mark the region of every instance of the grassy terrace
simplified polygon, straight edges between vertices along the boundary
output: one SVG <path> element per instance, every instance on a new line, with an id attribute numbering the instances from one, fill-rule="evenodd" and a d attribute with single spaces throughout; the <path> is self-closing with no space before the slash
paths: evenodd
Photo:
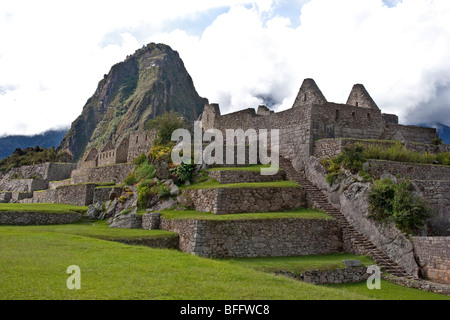
<path id="1" fill-rule="evenodd" d="M 216 215 L 212 213 L 207 213 L 190 210 L 183 211 L 163 210 L 161 211 L 161 215 L 166 219 L 184 219 L 207 220 L 218 220 L 225 221 L 246 220 L 269 219 L 335 219 L 319 210 L 300 208 L 292 211 L 264 213 L 246 213 L 238 214 Z"/>
<path id="2" fill-rule="evenodd" d="M 194 189 L 205 189 L 226 188 L 300 188 L 301 186 L 297 183 L 293 181 L 277 181 L 271 182 L 249 183 L 222 184 L 213 179 L 204 182 L 196 183 L 192 185 L 185 187 L 179 188 L 187 190 Z"/>
<path id="3" fill-rule="evenodd" d="M 162 250 L 139 246 L 132 246 L 49 229 L 39 229 L 35 227 L 0 227 L 0 242 L 2 246 L 0 253 L 0 269 L 2 273 L 0 280 L 0 299 L 118 299 L 209 300 L 224 299 L 228 300 L 273 299 L 299 300 L 308 299 L 365 299 L 364 295 L 343 292 L 339 290 L 305 284 L 291 279 L 257 271 L 230 263 L 201 258 L 173 250 Z M 69 276 L 65 270 L 71 265 L 80 266 L 81 274 L 81 290 L 68 290 L 65 283 Z"/>
<path id="4" fill-rule="evenodd" d="M 345 253 L 334 253 L 336 254 L 289 257 L 250 258 L 228 259 L 223 259 L 234 264 L 241 265 L 252 268 L 259 271 L 269 272 L 273 273 L 277 271 L 284 271 L 291 272 L 297 275 L 305 272 L 309 270 L 328 270 L 345 269 L 346 267 L 342 262 L 342 260 L 360 260 L 364 266 L 369 266 L 374 264 L 374 262 L 369 256 L 361 256 Z"/>
<path id="5" fill-rule="evenodd" d="M 32 212 L 49 213 L 53 213 L 57 214 L 74 212 L 81 213 L 86 213 L 89 207 L 70 205 L 63 204 L 43 203 L 30 204 L 10 203 L 0 203 L 0 212 Z"/>
<path id="6" fill-rule="evenodd" d="M 216 215 L 212 213 L 199 212 L 191 210 L 182 211 L 164 210 L 160 212 L 162 216 L 167 219 L 185 219 L 208 220 L 245 220 L 268 219 L 333 219 L 332 217 L 319 210 L 300 208 L 295 210 L 279 212 L 261 213 L 246 213 L 238 214 Z"/>

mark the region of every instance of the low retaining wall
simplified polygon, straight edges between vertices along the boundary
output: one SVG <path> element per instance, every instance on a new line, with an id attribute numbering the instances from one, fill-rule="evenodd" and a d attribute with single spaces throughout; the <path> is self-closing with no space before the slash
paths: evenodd
<path id="1" fill-rule="evenodd" d="M 94 168 L 85 168 L 72 171 L 72 183 L 75 184 L 93 182 L 113 182 L 117 184 L 121 184 L 126 178 L 134 166 L 131 164 L 120 164 L 114 165 Z"/>
<path id="2" fill-rule="evenodd" d="M 82 219 L 83 214 L 79 213 L 57 213 L 59 214 L 51 213 L 27 212 L 0 212 L 0 225 L 41 225 L 64 224 L 68 224 L 76 222 Z"/>
<path id="3" fill-rule="evenodd" d="M 385 174 L 390 174 L 396 176 L 404 177 L 410 180 L 443 180 L 450 181 L 450 166 L 429 165 L 423 164 L 414 164 L 390 161 L 370 160 L 368 162 L 368 171 L 371 175 L 375 177 L 379 177 Z"/>
<path id="4" fill-rule="evenodd" d="M 434 214 L 428 223 L 428 235 L 437 236 L 445 236 L 450 237 L 450 181 L 433 181 L 415 180 L 413 181 L 430 207 Z"/>
<path id="5" fill-rule="evenodd" d="M 196 211 L 205 212 L 212 212 L 216 214 L 255 213 L 262 212 L 272 212 L 292 210 L 306 205 L 305 192 L 303 188 L 290 188 L 229 188 L 207 189 L 192 189 L 183 191 L 184 194 L 192 199 Z"/>
<path id="6" fill-rule="evenodd" d="M 295 274 L 291 272 L 283 271 L 276 272 L 276 274 L 280 274 L 286 276 L 308 283 L 315 284 L 334 284 L 349 283 L 360 282 L 368 279 L 369 275 L 367 272 L 367 267 L 353 267 L 351 268 L 340 269 L 332 270 L 323 270 L 325 271 L 314 270 L 299 274 Z"/>
<path id="7" fill-rule="evenodd" d="M 130 245 L 140 245 L 149 247 L 153 248 L 164 249 L 178 249 L 178 239 L 177 235 L 172 237 L 166 237 L 147 239 L 132 239 L 134 240 L 124 239 L 114 240 L 114 241 Z"/>
<path id="8" fill-rule="evenodd" d="M 217 180 L 220 184 L 243 183 L 263 182 L 276 181 L 281 181 L 286 180 L 286 173 L 280 170 L 277 174 L 273 175 L 263 175 L 259 172 L 243 171 L 236 171 L 224 170 L 222 171 L 208 171 L 208 176 L 212 178 Z"/>
<path id="9" fill-rule="evenodd" d="M 98 187 L 94 189 L 93 202 L 94 203 L 101 202 L 99 203 L 104 203 L 108 201 L 114 199 L 110 199 L 110 197 L 114 192 L 116 195 L 116 197 L 118 197 L 122 194 L 123 188 L 121 187 Z"/>
<path id="10" fill-rule="evenodd" d="M 413 237 L 414 252 L 418 263 L 425 278 L 431 280 L 450 284 L 450 237 Z"/>
<path id="11" fill-rule="evenodd" d="M 87 206 L 93 204 L 94 190 L 98 185 L 96 184 L 81 184 L 77 185 L 72 185 L 62 186 L 56 189 L 56 203 L 69 204 L 83 206 Z"/>
<path id="12" fill-rule="evenodd" d="M 181 250 L 187 252 L 204 257 L 220 258 L 225 257 L 256 257 L 313 255 L 326 254 L 341 252 L 343 247 L 342 238 L 342 231 L 336 220 L 302 219 L 268 219 L 229 221 L 217 220 L 166 220 L 161 216 L 160 229 L 179 233 Z"/>

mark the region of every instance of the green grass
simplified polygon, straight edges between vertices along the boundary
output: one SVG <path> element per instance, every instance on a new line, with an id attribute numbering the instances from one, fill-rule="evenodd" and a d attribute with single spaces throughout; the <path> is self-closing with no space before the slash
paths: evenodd
<path id="1" fill-rule="evenodd" d="M 75 224 L 57 225 L 29 226 L 4 226 L 0 227 L 0 230 L 5 231 L 17 231 L 17 230 L 29 232 L 48 232 L 71 235 L 76 235 L 112 241 L 125 240 L 147 239 L 169 237 L 176 236 L 176 233 L 166 231 L 158 230 L 133 229 L 115 228 L 109 228 L 109 225 L 107 221 L 92 221 L 84 220 Z"/>
<path id="2" fill-rule="evenodd" d="M 342 292 L 357 294 L 365 297 L 369 299 L 388 300 L 450 300 L 449 296 L 442 295 L 411 288 L 407 288 L 402 286 L 391 283 L 381 278 L 381 286 L 380 290 L 369 290 L 365 281 L 356 283 L 338 284 L 333 284 L 327 285 L 324 287 L 338 289 L 344 291 Z"/>
<path id="3" fill-rule="evenodd" d="M 227 188 L 300 188 L 301 186 L 297 183 L 293 181 L 280 181 L 270 182 L 248 183 L 221 184 L 214 179 L 212 179 L 205 182 L 198 183 L 185 187 L 181 187 L 180 189 L 204 189 Z"/>
<path id="4" fill-rule="evenodd" d="M 82 213 L 86 213 L 89 207 L 81 206 L 63 204 L 43 203 L 30 204 L 10 203 L 0 203 L 0 211 L 13 212 L 28 212 L 51 213 L 69 213 L 73 212 Z"/>
<path id="5" fill-rule="evenodd" d="M 212 213 L 207 213 L 190 210 L 183 211 L 163 210 L 161 211 L 161 215 L 166 219 L 183 219 L 206 220 L 224 220 L 222 221 L 240 220 L 273 219 L 333 219 L 332 217 L 319 210 L 300 208 L 295 210 L 282 212 L 260 213 L 246 213 L 238 214 L 216 215 Z"/>
<path id="6" fill-rule="evenodd" d="M 345 269 L 346 267 L 341 260 L 360 260 L 364 266 L 369 266 L 374 264 L 374 262 L 369 256 L 361 256 L 345 253 L 334 253 L 336 254 L 287 257 L 252 258 L 226 259 L 226 260 L 237 265 L 245 266 L 260 271 L 269 272 L 284 271 L 291 272 L 297 275 L 305 272 L 309 270 L 328 270 Z"/>
<path id="7" fill-rule="evenodd" d="M 248 165 L 250 166 L 240 167 L 221 167 L 211 168 L 206 171 L 236 171 L 255 172 L 260 172 L 262 168 L 268 168 L 271 166 L 269 165 Z"/>
<path id="8" fill-rule="evenodd" d="M 2 246 L 0 253 L 0 299 L 9 300 L 13 299 L 40 300 L 55 299 L 59 300 L 94 299 L 123 299 L 136 300 L 143 299 L 214 300 L 218 299 L 231 300 L 274 300 L 365 299 L 361 295 L 328 288 L 310 285 L 284 277 L 251 270 L 231 263 L 201 258 L 173 250 L 152 249 L 144 246 L 133 246 L 71 234 L 46 231 L 33 231 L 24 227 L 0 227 L 0 242 Z M 81 272 L 81 290 L 69 290 L 66 286 L 66 281 L 70 275 L 65 272 L 70 265 L 79 265 Z"/>

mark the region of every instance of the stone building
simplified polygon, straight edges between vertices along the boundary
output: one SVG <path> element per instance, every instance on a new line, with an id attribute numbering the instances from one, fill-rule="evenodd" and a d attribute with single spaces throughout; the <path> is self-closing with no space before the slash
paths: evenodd
<path id="1" fill-rule="evenodd" d="M 313 79 L 305 79 L 300 89 L 296 99 L 291 109 L 276 113 L 270 112 L 265 106 L 260 106 L 257 111 L 252 108 L 221 116 L 219 104 L 210 104 L 205 106 L 201 119 L 204 130 L 215 128 L 223 132 L 227 129 L 279 129 L 280 135 L 280 153 L 292 160 L 295 157 L 307 157 L 313 154 L 315 141 L 328 138 L 378 139 L 389 140 L 397 140 L 402 142 L 431 143 L 437 136 L 435 129 L 422 127 L 399 125 L 397 115 L 383 114 L 362 84 L 356 84 L 351 91 L 348 99 L 345 104 L 329 102 L 327 100 Z"/>

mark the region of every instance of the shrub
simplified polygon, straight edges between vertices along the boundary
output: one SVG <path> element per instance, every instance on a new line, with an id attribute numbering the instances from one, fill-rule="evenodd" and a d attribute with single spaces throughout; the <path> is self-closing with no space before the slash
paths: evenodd
<path id="1" fill-rule="evenodd" d="M 140 155 L 133 160 L 133 163 L 135 167 L 137 167 L 146 162 L 147 161 L 148 163 L 148 159 L 146 155 L 147 154 L 142 154 Z"/>
<path id="2" fill-rule="evenodd" d="M 425 227 L 427 219 L 431 217 L 431 212 L 424 200 L 413 193 L 412 184 L 408 181 L 402 181 L 396 184 L 391 179 L 384 179 L 375 182 L 373 187 L 369 194 L 370 217 L 379 221 L 394 222 L 397 228 L 406 233 L 412 234 L 416 234 Z"/>
<path id="3" fill-rule="evenodd" d="M 171 169 L 170 170 L 171 173 L 175 175 L 179 182 L 193 181 L 192 180 L 193 174 L 196 168 L 194 164 L 189 164 L 183 163 Z"/>
<path id="4" fill-rule="evenodd" d="M 171 143 L 167 145 L 153 145 L 149 152 L 149 154 L 150 158 L 154 161 L 165 160 L 169 161 L 171 158 L 171 153 L 174 146 L 174 145 L 175 144 Z"/>
<path id="5" fill-rule="evenodd" d="M 157 145 L 166 145 L 171 143 L 172 132 L 177 129 L 185 127 L 185 123 L 181 119 L 179 114 L 175 112 L 169 112 L 157 117 L 153 120 L 149 120 L 145 125 L 145 130 L 156 130 L 156 134 L 157 136 L 154 142 Z"/>
<path id="6" fill-rule="evenodd" d="M 345 146 L 343 152 L 336 156 L 330 159 L 326 159 L 322 160 L 322 164 L 326 167 L 328 173 L 326 176 L 326 181 L 331 185 L 335 180 L 339 178 L 342 169 L 346 169 L 350 171 L 354 174 L 361 172 L 363 164 L 366 160 L 363 155 L 364 147 L 362 144 L 357 143 L 349 146 Z M 363 178 L 368 178 L 366 174 Z"/>

